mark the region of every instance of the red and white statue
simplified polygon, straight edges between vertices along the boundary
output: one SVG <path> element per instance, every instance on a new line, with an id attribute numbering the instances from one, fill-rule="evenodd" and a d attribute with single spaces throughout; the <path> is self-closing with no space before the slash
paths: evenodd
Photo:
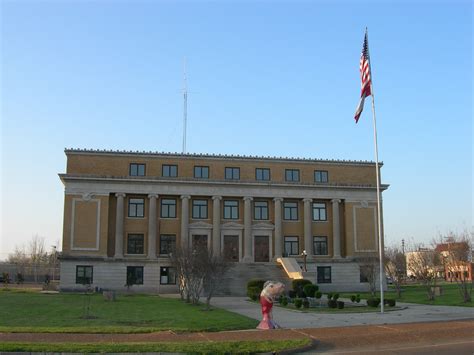
<path id="1" fill-rule="evenodd" d="M 258 329 L 267 330 L 281 328 L 278 324 L 273 321 L 272 312 L 273 303 L 278 296 L 284 292 L 285 287 L 282 283 L 273 281 L 267 281 L 264 285 L 263 289 L 260 295 L 260 302 L 262 311 L 263 319 L 256 328 Z"/>

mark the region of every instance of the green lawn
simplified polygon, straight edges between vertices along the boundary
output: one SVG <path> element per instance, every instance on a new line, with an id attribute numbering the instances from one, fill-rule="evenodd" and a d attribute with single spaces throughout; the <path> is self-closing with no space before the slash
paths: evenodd
<path id="1" fill-rule="evenodd" d="M 217 331 L 255 328 L 258 323 L 256 320 L 223 310 L 214 308 L 210 311 L 204 311 L 202 305 L 194 306 L 175 299 L 164 298 L 152 295 L 126 295 L 118 296 L 116 302 L 109 302 L 104 300 L 102 295 L 98 294 L 90 296 L 90 314 L 95 318 L 91 319 L 83 319 L 85 295 L 81 294 L 64 293 L 58 294 L 43 294 L 35 292 L 25 292 L 0 289 L 0 331 L 7 332 L 58 332 L 107 333 L 140 333 L 164 330 L 183 331 Z"/>
<path id="2" fill-rule="evenodd" d="M 402 288 L 402 297 L 400 298 L 396 297 L 396 292 L 393 286 L 389 286 L 389 290 L 383 294 L 385 298 L 393 298 L 401 302 L 434 305 L 460 306 L 469 307 L 474 307 L 474 302 L 466 303 L 463 302 L 458 286 L 454 283 L 443 283 L 439 283 L 443 290 L 443 294 L 440 296 L 436 296 L 434 301 L 428 301 L 428 298 L 426 290 L 422 285 L 404 285 Z M 340 293 L 340 297 L 348 298 L 352 295 L 357 293 Z M 366 299 L 370 297 L 370 293 L 359 293 L 362 299 Z M 380 295 L 378 292 L 377 294 L 378 298 Z"/>
<path id="3" fill-rule="evenodd" d="M 308 339 L 283 340 L 273 341 L 257 341 L 253 342 L 247 341 L 221 342 L 163 343 L 96 343 L 92 344 L 72 343 L 40 343 L 4 343 L 0 344 L 0 352 L 15 352 L 19 351 L 38 352 L 48 352 L 105 353 L 146 352 L 152 353 L 163 352 L 171 353 L 214 354 L 244 354 L 267 353 L 277 352 L 282 350 L 299 348 L 310 344 L 312 340 Z"/>

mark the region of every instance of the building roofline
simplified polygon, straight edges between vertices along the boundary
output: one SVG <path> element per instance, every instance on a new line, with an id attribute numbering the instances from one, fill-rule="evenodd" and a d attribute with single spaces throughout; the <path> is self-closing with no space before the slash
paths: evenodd
<path id="1" fill-rule="evenodd" d="M 253 161 L 257 160 L 279 162 L 313 163 L 332 164 L 359 165 L 376 165 L 373 161 L 334 159 L 318 159 L 314 158 L 263 156 L 242 155 L 220 154 L 196 153 L 161 152 L 155 151 L 138 151 L 94 149 L 66 148 L 64 151 L 66 155 L 72 155 L 76 154 L 81 155 L 104 155 L 127 156 L 139 157 L 140 156 L 150 157 L 183 158 L 190 158 L 192 159 L 199 158 L 221 160 L 234 160 Z M 379 166 L 383 166 L 383 162 L 379 162 Z"/>

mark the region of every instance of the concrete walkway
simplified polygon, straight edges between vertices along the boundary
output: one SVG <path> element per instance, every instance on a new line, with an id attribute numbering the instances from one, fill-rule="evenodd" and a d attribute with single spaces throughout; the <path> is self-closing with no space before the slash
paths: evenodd
<path id="1" fill-rule="evenodd" d="M 389 311 L 382 314 L 380 312 L 368 313 L 344 313 L 340 314 L 303 312 L 290 310 L 275 306 L 273 309 L 273 316 L 275 321 L 284 328 L 291 328 L 295 329 L 304 328 L 320 328 L 348 326 L 411 323 L 474 319 L 474 308 L 466 307 L 438 306 L 402 303 L 396 305 L 404 309 Z M 257 320 L 261 320 L 261 310 L 259 304 L 247 301 L 247 297 L 216 297 L 211 300 L 211 304 L 217 307 L 226 309 L 246 316 Z"/>

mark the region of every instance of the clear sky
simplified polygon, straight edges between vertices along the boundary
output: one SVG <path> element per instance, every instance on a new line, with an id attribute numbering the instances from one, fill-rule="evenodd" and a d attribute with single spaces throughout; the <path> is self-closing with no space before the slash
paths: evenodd
<path id="1" fill-rule="evenodd" d="M 365 27 L 368 26 L 379 140 L 379 159 L 383 161 L 382 182 L 391 186 L 384 194 L 385 237 L 388 244 L 398 242 L 403 238 L 427 243 L 439 233 L 473 228 L 472 133 L 472 83 L 473 9 L 471 1 L 171 1 L 43 1 L 1 0 L 1 258 L 36 235 L 45 237 L 48 247 L 62 240 L 63 186 L 57 174 L 65 171 L 64 147 L 181 152 L 182 142 L 182 115 L 183 57 L 187 58 L 189 93 L 187 147 L 190 152 L 262 155 L 334 159 L 374 160 L 372 117 L 369 100 L 357 126 L 353 119 L 360 92 L 359 61 Z"/>

